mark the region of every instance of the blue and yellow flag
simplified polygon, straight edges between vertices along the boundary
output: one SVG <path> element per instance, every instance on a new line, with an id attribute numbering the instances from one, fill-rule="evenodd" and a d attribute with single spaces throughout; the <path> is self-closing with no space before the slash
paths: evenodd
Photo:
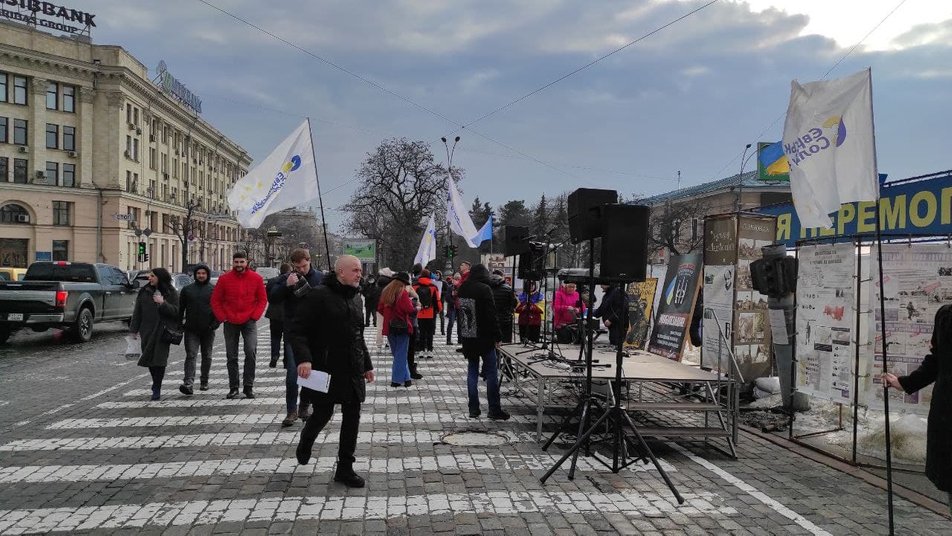
<path id="1" fill-rule="evenodd" d="M 783 150 L 782 142 L 778 142 L 772 143 L 768 143 L 762 142 L 758 143 L 758 176 L 760 181 L 789 181 L 789 176 L 790 168 L 788 159 Z"/>

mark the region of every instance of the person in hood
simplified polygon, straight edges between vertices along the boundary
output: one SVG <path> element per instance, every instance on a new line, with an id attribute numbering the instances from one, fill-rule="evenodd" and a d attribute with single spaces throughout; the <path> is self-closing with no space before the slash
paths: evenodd
<path id="1" fill-rule="evenodd" d="M 609 331 L 609 341 L 611 345 L 616 347 L 624 343 L 629 324 L 628 297 L 627 293 L 621 285 L 601 285 L 604 293 L 601 303 L 594 311 L 593 316 L 601 319 Z"/>
<path id="2" fill-rule="evenodd" d="M 171 275 L 163 268 L 153 268 L 148 275 L 148 283 L 138 293 L 130 323 L 130 333 L 140 339 L 141 354 L 138 365 L 149 369 L 153 381 L 151 400 L 160 400 L 161 388 L 169 357 L 170 343 L 163 334 L 166 329 L 176 329 L 178 325 L 178 295 L 172 284 Z"/>
<path id="3" fill-rule="evenodd" d="M 238 398 L 239 381 L 242 381 L 245 398 L 255 398 L 253 391 L 257 342 L 257 321 L 262 317 L 267 306 L 267 296 L 263 279 L 259 274 L 248 269 L 248 259 L 244 252 L 238 251 L 233 254 L 233 268 L 220 276 L 212 294 L 212 309 L 216 319 L 224 324 L 224 331 L 229 388 L 228 399 Z M 238 351 L 239 336 L 243 341 L 243 346 L 245 359 L 243 375 L 239 378 Z"/>
<path id="4" fill-rule="evenodd" d="M 382 290 L 382 287 L 378 286 L 375 278 L 371 275 L 362 287 L 361 292 L 364 298 L 365 318 L 365 327 L 377 327 L 377 320 L 376 313 Z"/>
<path id="5" fill-rule="evenodd" d="M 517 303 L 515 292 L 510 284 L 506 280 L 501 270 L 493 270 L 490 280 L 490 283 L 496 308 L 497 319 L 500 329 L 503 343 L 511 343 L 513 332 L 513 316 Z"/>
<path id="6" fill-rule="evenodd" d="M 212 353 L 217 329 L 221 324 L 213 313 L 211 303 L 214 286 L 210 282 L 211 270 L 206 264 L 199 264 L 193 268 L 194 281 L 182 289 L 179 301 L 179 323 L 183 326 L 186 357 L 184 364 L 184 379 L 178 390 L 186 395 L 192 395 L 195 376 L 196 360 L 200 349 L 201 355 L 200 378 L 200 391 L 208 390 L 209 376 L 212 359 Z"/>
<path id="7" fill-rule="evenodd" d="M 422 269 L 413 288 L 418 296 L 420 309 L 417 314 L 417 321 L 419 328 L 417 343 L 417 349 L 421 354 L 420 358 L 427 359 L 433 358 L 433 341 L 435 334 L 437 315 L 442 312 L 442 302 L 440 290 L 431 278 L 430 270 Z"/>
<path id="8" fill-rule="evenodd" d="M 469 414 L 471 418 L 478 418 L 481 413 L 478 392 L 478 383 L 480 371 L 480 361 L 484 361 L 490 420 L 508 420 L 509 414 L 501 409 L 498 368 L 496 349 L 502 339 L 490 282 L 490 273 L 483 264 L 475 264 L 472 268 L 468 276 L 458 289 L 460 308 L 458 320 L 463 353 L 468 362 L 468 371 L 467 380 L 469 404 Z"/>
<path id="9" fill-rule="evenodd" d="M 293 321 L 298 302 L 311 290 L 322 283 L 323 274 L 312 266 L 309 250 L 302 248 L 296 248 L 290 253 L 291 270 L 277 278 L 268 288 L 268 296 L 272 306 L 283 308 L 283 333 L 285 340 L 289 341 L 288 328 Z M 286 406 L 287 414 L 282 423 L 282 427 L 290 427 L 298 417 L 305 423 L 309 415 L 309 402 L 306 396 L 302 394 L 298 405 L 299 390 L 297 383 L 297 365 L 292 347 L 288 344 L 285 348 L 284 364 L 286 369 Z"/>
<path id="10" fill-rule="evenodd" d="M 366 396 L 366 382 L 373 382 L 375 378 L 372 362 L 364 340 L 364 318 L 359 295 L 359 287 L 362 271 L 360 260 L 350 255 L 342 255 L 336 260 L 334 272 L 325 276 L 321 285 L 313 289 L 297 303 L 289 334 L 300 377 L 307 378 L 316 370 L 330 374 L 330 381 L 327 393 L 304 388 L 313 403 L 313 412 L 306 422 L 296 449 L 296 460 L 303 465 L 309 463 L 315 439 L 332 418 L 335 405 L 340 404 L 342 413 L 338 452 L 338 461 L 334 480 L 355 488 L 364 487 L 364 480 L 353 471 L 361 408 Z"/>

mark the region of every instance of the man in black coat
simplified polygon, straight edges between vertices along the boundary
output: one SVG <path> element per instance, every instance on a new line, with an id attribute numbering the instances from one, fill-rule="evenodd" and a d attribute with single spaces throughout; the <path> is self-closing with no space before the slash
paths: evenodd
<path id="1" fill-rule="evenodd" d="M 350 255 L 343 255 L 335 262 L 335 271 L 324 278 L 322 285 L 311 290 L 297 305 L 289 334 L 297 364 L 297 372 L 300 377 L 308 378 L 313 370 L 327 372 L 330 376 L 329 390 L 325 393 L 304 388 L 314 405 L 313 413 L 306 422 L 296 452 L 297 461 L 302 465 L 309 463 L 314 441 L 332 417 L 335 404 L 341 404 L 342 414 L 337 467 L 334 480 L 351 487 L 364 487 L 364 480 L 353 471 L 361 406 L 366 396 L 365 382 L 374 382 L 373 366 L 363 338 L 363 319 L 359 289 L 362 272 L 360 260 Z"/>
<path id="2" fill-rule="evenodd" d="M 296 309 L 302 298 L 307 292 L 307 287 L 303 286 L 303 279 L 311 289 L 321 285 L 323 274 L 312 267 L 309 251 L 303 248 L 295 248 L 290 255 L 292 270 L 278 277 L 268 285 L 268 297 L 271 307 L 283 307 L 284 341 L 290 341 L 288 333 L 289 327 L 293 321 Z M 298 404 L 297 363 L 293 347 L 285 347 L 286 386 L 286 402 L 287 416 L 282 422 L 283 427 L 291 426 L 299 416 L 305 422 L 309 415 L 307 396 L 302 393 Z"/>
<path id="3" fill-rule="evenodd" d="M 371 275 L 361 289 L 364 298 L 365 316 L 365 327 L 377 326 L 376 313 L 382 288 L 378 286 L 375 278 Z"/>
<path id="4" fill-rule="evenodd" d="M 470 417 L 477 418 L 480 414 L 478 391 L 478 384 L 481 358 L 484 362 L 489 408 L 489 417 L 494 420 L 508 420 L 509 414 L 501 409 L 499 386 L 498 367 L 496 349 L 502 337 L 498 322 L 490 281 L 490 273 L 484 265 L 478 264 L 472 267 L 468 277 L 459 287 L 458 294 L 460 307 L 458 319 L 463 352 L 468 361 L 468 375 L 467 379 Z"/>
<path id="5" fill-rule="evenodd" d="M 619 285 L 601 285 L 605 293 L 599 306 L 592 315 L 597 318 L 602 318 L 603 322 L 609 331 L 609 341 L 612 346 L 617 346 L 623 343 L 628 330 L 629 322 L 628 300 L 626 290 Z"/>
<path id="6" fill-rule="evenodd" d="M 204 264 L 199 264 L 193 268 L 194 282 L 184 287 L 179 298 L 179 323 L 184 326 L 184 343 L 186 354 L 183 384 L 178 388 L 184 395 L 192 395 L 197 355 L 200 349 L 201 355 L 200 380 L 200 391 L 208 390 L 209 377 L 215 334 L 220 324 L 212 312 L 211 299 L 214 285 L 210 284 L 210 268 Z"/>
<path id="7" fill-rule="evenodd" d="M 494 270 L 491 277 L 490 286 L 492 290 L 497 316 L 497 321 L 499 325 L 503 343 L 512 343 L 513 325 L 513 317 L 515 308 L 517 304 L 516 296 L 512 287 L 506 281 L 501 270 Z"/>

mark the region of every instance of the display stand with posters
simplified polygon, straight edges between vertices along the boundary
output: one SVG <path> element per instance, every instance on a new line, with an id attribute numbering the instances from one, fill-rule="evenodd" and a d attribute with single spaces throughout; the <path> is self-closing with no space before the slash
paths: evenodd
<path id="1" fill-rule="evenodd" d="M 742 378 L 748 381 L 769 374 L 772 368 L 770 327 L 768 316 L 767 297 L 753 290 L 750 272 L 750 263 L 762 257 L 761 248 L 772 243 L 776 234 L 776 219 L 772 216 L 744 213 L 731 213 L 705 217 L 703 296 L 704 308 L 713 312 L 703 319 L 703 337 L 701 366 L 714 370 L 730 370 L 733 355 Z M 730 342 L 725 347 L 721 334 Z"/>
<path id="2" fill-rule="evenodd" d="M 699 252 L 685 255 L 674 256 L 670 259 L 662 288 L 662 292 L 647 350 L 652 353 L 680 362 L 687 333 L 691 322 L 700 280 L 702 256 Z"/>
<path id="3" fill-rule="evenodd" d="M 651 276 L 644 281 L 628 284 L 627 292 L 629 296 L 629 330 L 626 336 L 625 343 L 626 347 L 641 350 L 645 348 L 650 327 L 658 279 Z"/>

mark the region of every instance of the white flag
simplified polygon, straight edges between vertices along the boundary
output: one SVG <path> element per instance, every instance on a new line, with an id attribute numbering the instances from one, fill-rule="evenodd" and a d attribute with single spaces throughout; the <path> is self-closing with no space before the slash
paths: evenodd
<path id="1" fill-rule="evenodd" d="M 281 210 L 294 207 L 319 197 L 316 165 L 310 137 L 309 121 L 305 121 L 261 162 L 235 183 L 228 195 L 228 202 L 231 210 L 236 211 L 239 223 L 246 228 L 257 228 L 266 216 Z"/>
<path id="2" fill-rule="evenodd" d="M 436 238 L 435 221 L 432 214 L 429 219 L 428 224 L 423 234 L 414 262 L 419 264 L 424 267 L 432 260 L 436 258 Z"/>
<path id="3" fill-rule="evenodd" d="M 452 231 L 459 236 L 463 237 L 469 247 L 474 248 L 480 246 L 476 240 L 480 233 L 475 227 L 469 214 L 465 208 L 458 190 L 452 177 L 447 177 L 447 186 L 449 193 L 449 199 L 447 208 L 446 217 Z"/>
<path id="4" fill-rule="evenodd" d="M 794 205 L 803 228 L 831 227 L 832 221 L 828 214 L 839 210 L 842 203 L 857 201 L 876 201 L 879 196 L 879 183 L 876 162 L 872 107 L 871 75 L 869 69 L 841 79 L 803 84 L 793 81 L 783 135 L 783 147 L 790 164 L 790 184 Z"/>

